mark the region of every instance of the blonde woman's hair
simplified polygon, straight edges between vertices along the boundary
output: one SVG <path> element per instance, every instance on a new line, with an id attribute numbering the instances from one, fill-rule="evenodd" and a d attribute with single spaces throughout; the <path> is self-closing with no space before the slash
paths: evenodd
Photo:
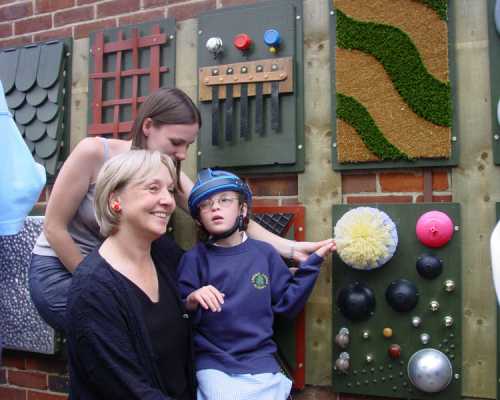
<path id="1" fill-rule="evenodd" d="M 139 150 L 131 150 L 111 158 L 104 164 L 99 173 L 96 181 L 95 202 L 95 210 L 96 218 L 100 228 L 100 233 L 105 237 L 109 236 L 118 227 L 120 214 L 112 210 L 110 206 L 110 196 L 114 193 L 119 192 L 126 186 L 134 181 L 140 182 L 146 179 L 155 171 L 163 165 L 167 167 L 176 191 L 178 188 L 178 181 L 174 163 L 170 157 L 157 151 Z"/>

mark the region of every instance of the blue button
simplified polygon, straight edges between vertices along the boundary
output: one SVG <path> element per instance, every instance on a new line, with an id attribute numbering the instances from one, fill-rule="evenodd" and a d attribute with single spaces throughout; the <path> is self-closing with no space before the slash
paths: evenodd
<path id="1" fill-rule="evenodd" d="M 280 45 L 281 39 L 280 33 L 277 30 L 273 29 L 269 29 L 265 31 L 264 36 L 264 43 L 268 46 L 277 47 Z"/>

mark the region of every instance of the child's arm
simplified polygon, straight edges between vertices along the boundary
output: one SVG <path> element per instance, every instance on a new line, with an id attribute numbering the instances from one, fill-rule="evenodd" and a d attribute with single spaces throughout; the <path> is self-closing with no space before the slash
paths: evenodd
<path id="1" fill-rule="evenodd" d="M 197 257 L 197 253 L 194 249 L 184 254 L 179 263 L 177 284 L 182 299 L 185 303 L 186 309 L 190 312 L 195 312 L 200 304 L 205 311 L 209 309 L 214 312 L 221 311 L 221 306 L 224 302 L 224 294 L 211 285 L 202 286 L 204 282 L 200 282 L 200 268 L 207 268 L 198 264 L 202 262 L 202 257 Z"/>
<path id="2" fill-rule="evenodd" d="M 276 254 L 272 260 L 274 264 L 284 264 L 282 265 L 272 265 L 271 285 L 273 308 L 274 313 L 282 314 L 289 318 L 294 318 L 303 308 L 314 286 L 316 280 L 319 274 L 320 266 L 323 261 L 325 256 L 335 250 L 335 244 L 331 242 L 320 248 L 302 263 L 293 276 L 285 267 L 283 260 Z"/>

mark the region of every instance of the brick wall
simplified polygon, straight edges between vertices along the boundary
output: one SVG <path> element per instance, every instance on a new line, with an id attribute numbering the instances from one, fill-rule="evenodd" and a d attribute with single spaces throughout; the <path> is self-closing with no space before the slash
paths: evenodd
<path id="1" fill-rule="evenodd" d="M 37 355 L 30 353 L 10 351 L 5 351 L 3 355 L 3 364 L 0 370 L 0 400 L 63 400 L 67 399 L 67 395 L 69 379 L 68 378 L 66 361 L 58 357 L 41 355 Z"/>

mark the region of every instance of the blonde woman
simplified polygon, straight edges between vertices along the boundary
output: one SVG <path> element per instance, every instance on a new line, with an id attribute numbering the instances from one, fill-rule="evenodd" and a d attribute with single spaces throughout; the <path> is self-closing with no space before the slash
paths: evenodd
<path id="1" fill-rule="evenodd" d="M 81 262 L 73 276 L 68 298 L 67 328 L 70 372 L 70 399 L 142 399 L 163 399 L 190 400 L 196 398 L 192 359 L 190 321 L 176 290 L 175 271 L 177 260 L 162 247 L 161 252 L 153 242 L 164 234 L 170 217 L 176 206 L 174 196 L 177 186 L 175 167 L 171 159 L 159 153 L 142 150 L 133 150 L 106 161 L 97 178 L 95 202 L 96 216 L 104 242 Z"/>

